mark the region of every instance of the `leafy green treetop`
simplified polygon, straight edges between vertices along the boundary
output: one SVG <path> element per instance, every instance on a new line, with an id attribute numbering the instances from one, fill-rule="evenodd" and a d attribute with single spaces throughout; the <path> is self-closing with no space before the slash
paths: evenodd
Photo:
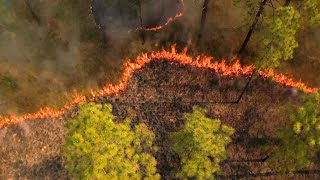
<path id="1" fill-rule="evenodd" d="M 1 3 L 0 10 L 0 27 L 2 27 L 13 24 L 14 22 L 14 14 L 10 12 L 10 9 L 13 5 L 11 1 L 4 0 L 0 0 L 0 5 Z"/>
<path id="2" fill-rule="evenodd" d="M 319 25 L 320 23 L 320 1 L 318 0 L 303 0 L 303 6 L 304 8 L 307 12 L 309 16 L 309 18 L 308 18 L 311 24 L 315 24 Z"/>
<path id="3" fill-rule="evenodd" d="M 12 31 L 12 27 L 13 29 L 16 20 L 16 16 L 15 15 L 11 10 L 12 9 L 14 5 L 12 1 L 4 0 L 0 0 L 0 42 L 2 41 L 4 42 L 9 39 L 13 39 L 15 37 L 15 33 L 13 32 Z"/>
<path id="4" fill-rule="evenodd" d="M 66 160 L 66 167 L 70 174 L 77 179 L 160 179 L 160 175 L 156 171 L 156 160 L 149 152 L 155 151 L 152 147 L 155 136 L 153 132 L 149 130 L 145 124 L 136 125 L 131 131 L 130 124 L 130 120 L 128 119 L 120 123 L 115 123 L 111 105 L 101 105 L 90 103 L 88 104 L 81 104 L 79 114 L 73 119 L 67 122 L 66 126 L 68 130 L 66 137 L 66 143 L 63 149 L 63 155 Z"/>
<path id="5" fill-rule="evenodd" d="M 231 136 L 234 131 L 232 128 L 225 125 L 221 125 L 221 121 L 218 119 L 211 119 L 206 116 L 206 110 L 195 106 L 193 113 L 185 114 L 186 121 L 183 127 L 180 131 L 172 133 L 171 136 L 171 140 L 173 149 L 180 155 L 182 164 L 182 169 L 178 172 L 177 176 L 181 178 L 189 178 L 204 179 L 213 178 L 213 174 L 220 170 L 219 163 L 225 159 L 227 155 L 226 147 L 231 141 Z"/>
<path id="6" fill-rule="evenodd" d="M 281 145 L 271 148 L 275 151 L 271 158 L 270 165 L 283 174 L 291 173 L 293 171 L 309 166 L 311 163 L 311 159 L 320 149 L 320 92 L 311 95 L 305 96 L 303 100 L 304 102 L 302 106 L 294 106 L 287 109 L 286 114 L 290 114 L 289 115 L 290 124 L 285 129 L 281 129 L 277 134 L 281 141 Z"/>
<path id="7" fill-rule="evenodd" d="M 262 49 L 258 56 L 257 67 L 262 69 L 266 69 L 274 67 L 278 67 L 280 63 L 279 60 L 288 60 L 293 58 L 294 48 L 298 47 L 298 43 L 295 37 L 298 30 L 300 26 L 300 15 L 291 5 L 286 7 L 280 7 L 275 10 L 274 16 L 270 16 L 267 18 L 266 27 L 264 31 L 261 43 Z"/>

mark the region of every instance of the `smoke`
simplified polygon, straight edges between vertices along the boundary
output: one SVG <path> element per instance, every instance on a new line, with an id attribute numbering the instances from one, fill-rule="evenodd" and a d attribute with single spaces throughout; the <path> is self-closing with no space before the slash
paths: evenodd
<path id="1" fill-rule="evenodd" d="M 31 131 L 30 126 L 26 123 L 28 122 L 22 121 L 18 124 L 18 125 L 21 131 L 21 135 L 25 137 L 29 137 L 31 135 Z"/>
<path id="2" fill-rule="evenodd" d="M 241 43 L 245 34 L 245 28 L 241 26 L 244 15 L 242 9 L 232 5 L 233 0 L 219 1 L 211 1 L 209 8 L 202 41 L 198 47 L 196 43 L 199 30 L 203 1 L 185 0 L 185 7 L 183 11 L 180 0 L 158 0 L 143 1 L 141 8 L 142 27 L 147 28 L 164 24 L 168 18 L 174 16 L 178 12 L 184 11 L 184 15 L 161 30 L 155 31 L 133 31 L 141 26 L 137 5 L 130 4 L 128 0 L 115 1 L 97 0 L 92 0 L 92 15 L 90 9 L 91 1 L 59 0 L 55 1 L 45 0 L 0 0 L 1 5 L 0 22 L 0 115 L 19 114 L 36 111 L 41 107 L 47 106 L 59 108 L 69 101 L 75 90 L 79 93 L 88 93 L 108 83 L 116 83 L 122 74 L 123 63 L 129 59 L 133 59 L 141 53 L 167 48 L 176 43 L 178 50 L 188 46 L 190 53 L 195 55 L 202 53 L 213 55 L 218 59 L 223 58 L 231 59 Z M 312 47 L 317 45 L 312 43 Z"/>
<path id="3" fill-rule="evenodd" d="M 164 24 L 168 18 L 183 10 L 179 0 L 158 0 L 142 1 L 141 12 L 142 26 L 141 24 L 137 7 L 129 3 L 129 0 L 92 0 L 92 15 L 90 9 L 91 1 L 61 0 L 0 0 L 0 115 L 15 114 L 34 112 L 44 106 L 59 108 L 69 101 L 74 91 L 85 94 L 108 83 L 116 83 L 122 74 L 123 63 L 129 59 L 134 59 L 139 54 L 169 47 L 176 43 L 178 50 L 188 46 L 190 54 L 197 55 L 201 53 L 213 56 L 217 59 L 225 58 L 232 59 L 243 41 L 248 27 L 243 25 L 246 14 L 242 7 L 237 7 L 232 4 L 234 0 L 216 1 L 210 1 L 202 42 L 197 47 L 197 37 L 199 30 L 203 1 L 185 0 L 184 16 L 171 23 L 163 29 L 156 31 L 133 31 L 141 26 L 147 28 Z M 311 60 L 319 58 L 319 39 L 314 39 L 319 34 L 318 30 L 309 31 L 307 37 L 302 37 L 300 45 L 302 49 L 297 55 L 299 62 L 306 57 Z M 319 78 L 314 78 L 311 73 L 300 72 L 298 76 L 303 76 L 308 80 L 320 82 Z M 318 64 L 304 67 L 304 72 L 309 66 L 313 73 L 320 70 Z M 252 47 L 256 43 L 253 38 L 250 43 Z M 293 72 L 300 68 L 291 68 Z"/>
<path id="4" fill-rule="evenodd" d="M 146 52 L 160 48 L 169 38 L 173 41 L 166 46 L 173 44 L 177 36 L 172 37 L 175 29 L 168 29 L 161 32 L 155 32 L 142 36 L 143 32 L 127 32 L 140 26 L 140 22 L 135 8 L 124 1 L 107 1 L 112 4 L 103 5 L 101 0 L 94 0 L 92 4 L 93 16 L 90 11 L 91 1 L 59 0 L 55 1 L 45 0 L 14 0 L 10 1 L 1 0 L 0 5 L 7 13 L 1 13 L 0 18 L 0 115 L 19 114 L 34 112 L 41 107 L 48 106 L 59 108 L 71 99 L 71 95 L 75 90 L 79 93 L 89 93 L 91 89 L 96 89 L 108 83 L 116 83 L 121 76 L 122 63 L 128 58 L 132 59 L 142 52 Z M 181 11 L 181 5 L 179 1 L 164 0 L 160 3 L 154 0 L 147 4 L 142 4 L 142 14 L 143 26 L 148 27 L 164 23 L 166 19 Z M 8 85 L 1 81 L 2 77 L 8 77 L 17 87 L 1 88 Z"/>
<path id="5" fill-rule="evenodd" d="M 320 31 L 319 25 L 311 27 L 307 25 L 303 25 L 307 28 L 301 29 L 297 39 L 298 39 L 299 47 L 295 49 L 294 58 L 290 60 L 283 65 L 282 70 L 287 72 L 293 75 L 297 80 L 301 79 L 302 81 L 307 82 L 312 86 L 316 87 L 320 87 L 320 76 L 317 74 L 320 74 Z"/>
<path id="6" fill-rule="evenodd" d="M 168 18 L 174 17 L 177 13 L 183 11 L 183 5 L 181 4 L 181 0 L 152 0 L 144 1 L 133 3 L 133 1 L 127 0 L 106 1 L 102 0 L 92 0 L 92 7 L 93 13 L 95 17 L 95 22 L 105 31 L 117 31 L 121 30 L 128 31 L 136 29 L 141 27 L 146 28 L 150 28 L 162 25 L 166 22 Z"/>
<path id="7" fill-rule="evenodd" d="M 25 1 L 10 1 L 10 7 L 7 1 L 1 1 L 1 6 L 5 8 L 6 14 L 1 14 L 1 22 L 5 22 L 6 18 L 11 20 L 6 23 L 1 23 L 0 26 L 3 31 L 0 32 L 0 62 L 2 66 L 0 68 L 0 79 L 3 77 L 9 77 L 13 82 L 17 84 L 17 88 L 6 88 L 6 91 L 2 91 L 0 95 L 0 100 L 5 102 L 5 106 L 0 106 L 1 114 L 16 113 L 27 111 L 33 111 L 39 107 L 49 104 L 59 105 L 65 102 L 58 98 L 53 98 L 54 95 L 62 94 L 66 92 L 68 88 L 63 84 L 74 76 L 78 76 L 82 74 L 70 74 L 80 62 L 80 38 L 79 25 L 77 21 L 72 21 L 76 14 L 65 14 L 68 9 L 61 11 L 62 6 L 65 1 L 36 1 L 27 0 Z M 0 86 L 6 86 L 4 82 L 0 82 Z"/>
<path id="8" fill-rule="evenodd" d="M 145 28 L 150 28 L 159 26 L 165 24 L 167 20 L 168 19 L 175 16 L 178 12 L 184 12 L 184 7 L 182 3 L 181 5 L 181 0 L 163 0 L 157 1 L 153 0 L 148 3 L 145 4 L 142 9 L 142 26 Z"/>

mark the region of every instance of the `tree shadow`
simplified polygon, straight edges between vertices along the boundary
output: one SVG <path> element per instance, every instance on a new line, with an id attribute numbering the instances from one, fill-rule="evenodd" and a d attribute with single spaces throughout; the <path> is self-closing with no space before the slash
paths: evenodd
<path id="1" fill-rule="evenodd" d="M 62 159 L 59 155 L 54 157 L 49 157 L 45 159 L 40 163 L 32 166 L 25 166 L 22 161 L 18 161 L 16 165 L 19 166 L 23 166 L 19 169 L 22 169 L 22 171 L 15 174 L 15 179 L 27 178 L 28 179 L 69 179 L 67 171 L 64 167 L 62 163 Z"/>

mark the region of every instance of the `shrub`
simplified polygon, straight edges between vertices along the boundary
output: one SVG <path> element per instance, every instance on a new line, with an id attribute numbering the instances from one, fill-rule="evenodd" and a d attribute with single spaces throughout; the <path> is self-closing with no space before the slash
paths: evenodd
<path id="1" fill-rule="evenodd" d="M 307 19 L 311 25 L 320 25 L 320 2 L 317 0 L 303 0 L 303 7 L 307 12 Z"/>
<path id="2" fill-rule="evenodd" d="M 160 179 L 160 175 L 156 171 L 156 160 L 149 152 L 155 151 L 152 146 L 155 136 L 153 132 L 149 130 L 145 124 L 136 125 L 131 131 L 130 124 L 130 120 L 126 118 L 125 122 L 115 123 L 111 105 L 100 105 L 92 103 L 87 104 L 81 104 L 79 113 L 77 116 L 66 123 L 67 132 L 66 137 L 66 142 L 63 148 L 63 155 L 66 161 L 66 168 L 73 177 L 77 179 Z"/>
<path id="3" fill-rule="evenodd" d="M 183 178 L 190 178 L 205 179 L 212 178 L 214 173 L 218 172 L 220 170 L 219 163 L 227 158 L 227 154 L 226 147 L 231 141 L 231 136 L 234 132 L 233 128 L 229 127 L 225 125 L 221 125 L 221 121 L 218 119 L 211 119 L 206 117 L 206 112 L 203 108 L 195 107 L 193 113 L 185 114 L 186 121 L 183 127 L 180 131 L 172 133 L 171 136 L 171 140 L 173 149 L 179 154 L 181 158 L 182 168 L 177 174 L 178 177 Z"/>
<path id="4" fill-rule="evenodd" d="M 4 92 L 16 90 L 18 87 L 16 80 L 13 77 L 9 76 L 3 76 L 1 77 L 0 75 L 0 92 L 4 93 Z"/>
<path id="5" fill-rule="evenodd" d="M 296 170 L 307 167 L 311 164 L 311 160 L 316 154 L 320 149 L 320 92 L 314 94 L 305 96 L 303 99 L 303 106 L 290 106 L 285 108 L 286 119 L 289 119 L 289 124 L 286 128 L 278 130 L 277 135 L 281 142 L 281 144 L 274 146 L 269 147 L 269 149 L 273 149 L 274 153 L 271 157 L 270 166 L 279 171 L 282 175 L 291 173 Z"/>
<path id="6" fill-rule="evenodd" d="M 286 7 L 280 7 L 276 9 L 273 16 L 267 17 L 266 22 L 266 26 L 264 30 L 263 36 L 261 40 L 261 49 L 259 53 L 258 60 L 256 64 L 257 68 L 266 69 L 277 67 L 280 65 L 281 60 L 288 60 L 293 58 L 294 49 L 298 47 L 298 43 L 296 37 L 297 32 L 300 27 L 300 15 L 293 7 L 290 6 Z"/>

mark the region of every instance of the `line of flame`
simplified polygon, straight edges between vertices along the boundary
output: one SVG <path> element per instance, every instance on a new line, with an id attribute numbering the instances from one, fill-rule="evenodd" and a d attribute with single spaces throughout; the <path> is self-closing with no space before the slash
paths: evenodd
<path id="1" fill-rule="evenodd" d="M 183 10 L 182 11 L 182 12 L 178 12 L 174 17 L 171 17 L 166 20 L 166 23 L 162 24 L 164 25 L 160 25 L 155 27 L 148 28 L 140 27 L 132 31 L 137 31 L 141 30 L 148 31 L 155 31 L 159 30 L 163 28 L 169 24 L 173 21 L 177 19 L 178 18 L 183 16 L 183 12 L 185 10 L 185 4 L 184 0 L 180 0 L 181 5 Z M 133 30 L 129 31 L 129 32 L 133 32 L 131 31 Z"/>
<path id="2" fill-rule="evenodd" d="M 72 103 L 66 104 L 61 110 L 55 110 L 51 108 L 47 107 L 40 109 L 38 112 L 24 115 L 19 117 L 13 115 L 6 117 L 0 117 L 0 130 L 4 125 L 16 124 L 22 121 L 35 119 L 58 118 L 67 112 L 71 110 L 80 103 L 85 102 L 91 102 L 100 97 L 104 97 L 110 95 L 119 95 L 120 92 L 125 89 L 129 80 L 132 76 L 135 71 L 139 70 L 146 64 L 152 61 L 157 60 L 165 59 L 172 62 L 177 62 L 184 65 L 188 65 L 200 68 L 207 68 L 212 70 L 224 76 L 231 75 L 241 76 L 242 75 L 251 75 L 254 70 L 254 66 L 241 66 L 238 59 L 233 65 L 227 65 L 223 59 L 220 63 L 216 62 L 212 63 L 213 57 L 201 55 L 196 58 L 195 59 L 187 55 L 187 50 L 186 48 L 180 53 L 177 52 L 175 46 L 171 46 L 171 51 L 162 50 L 157 52 L 153 52 L 149 54 L 145 53 L 137 57 L 135 62 L 128 61 L 128 63 L 124 64 L 124 72 L 121 80 L 119 84 L 115 85 L 109 84 L 104 87 L 96 92 L 92 91 L 90 96 L 88 97 L 81 95 L 74 95 Z M 272 79 L 280 84 L 287 86 L 294 87 L 300 87 L 303 91 L 311 93 L 319 90 L 316 88 L 311 88 L 301 82 L 295 82 L 293 79 L 282 74 L 275 74 L 271 68 L 269 71 L 265 72 L 261 71 L 257 71 L 258 74 L 263 77 L 266 78 L 272 77 Z"/>
<path id="3" fill-rule="evenodd" d="M 137 28 L 134 30 L 127 31 L 130 32 L 128 33 L 135 31 L 143 30 L 148 31 L 155 31 L 159 30 L 163 28 L 178 18 L 183 16 L 183 11 L 184 11 L 185 7 L 185 3 L 184 0 L 180 0 L 181 5 L 183 10 L 182 11 L 182 12 L 178 12 L 174 17 L 171 17 L 166 20 L 166 23 L 162 24 L 164 25 L 155 26 L 157 27 L 145 28 L 141 27 Z M 93 14 L 93 8 L 92 6 L 93 0 L 91 0 L 91 4 L 89 10 L 90 8 L 90 13 Z M 99 24 L 95 23 L 96 26 L 100 29 L 101 29 L 101 26 Z"/>

